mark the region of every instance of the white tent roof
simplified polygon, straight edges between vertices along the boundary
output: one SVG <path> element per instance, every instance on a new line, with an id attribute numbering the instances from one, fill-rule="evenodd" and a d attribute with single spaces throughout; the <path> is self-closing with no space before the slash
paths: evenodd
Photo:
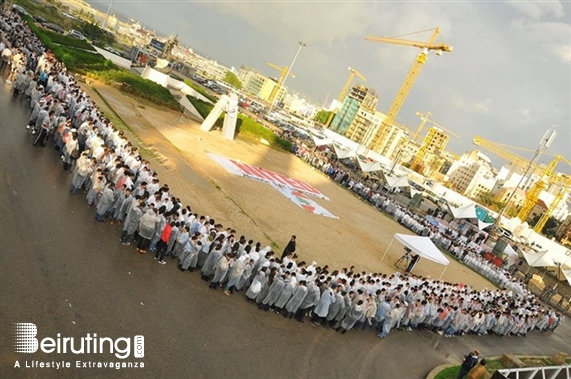
<path id="1" fill-rule="evenodd" d="M 477 218 L 476 212 L 474 204 L 471 204 L 458 208 L 450 207 L 454 218 Z"/>
<path id="2" fill-rule="evenodd" d="M 356 157 L 357 155 L 355 150 L 348 150 L 342 149 L 334 145 L 334 149 L 336 154 L 339 159 L 342 159 Z"/>
<path id="3" fill-rule="evenodd" d="M 404 177 L 393 177 L 386 175 L 384 175 L 384 180 L 385 178 L 386 184 L 390 187 L 410 187 L 410 185 L 407 178 L 403 176 Z"/>
<path id="4" fill-rule="evenodd" d="M 508 244 L 504 250 L 504 253 L 509 256 L 518 256 L 518 253 Z"/>
<path id="5" fill-rule="evenodd" d="M 413 235 L 409 235 L 396 233 L 394 236 L 395 239 L 401 243 L 406 246 L 414 252 L 422 257 L 443 265 L 449 265 L 449 261 L 440 251 L 433 243 L 428 237 L 425 237 Z"/>
<path id="6" fill-rule="evenodd" d="M 321 139 L 315 136 L 312 136 L 313 141 L 316 146 L 332 145 L 334 141 L 329 138 L 325 138 Z"/>
<path id="7" fill-rule="evenodd" d="M 524 257 L 529 265 L 533 267 L 541 267 L 556 266 L 556 265 L 552 258 L 547 251 L 540 253 L 530 253 L 523 251 Z"/>
<path id="8" fill-rule="evenodd" d="M 479 230 L 482 230 L 491 225 L 493 225 L 493 223 L 488 223 L 484 222 L 479 219 L 478 220 L 478 226 Z"/>
<path id="9" fill-rule="evenodd" d="M 361 171 L 366 172 L 381 171 L 382 167 L 380 163 L 378 162 L 365 162 L 360 159 L 358 159 L 358 163 L 360 167 Z"/>

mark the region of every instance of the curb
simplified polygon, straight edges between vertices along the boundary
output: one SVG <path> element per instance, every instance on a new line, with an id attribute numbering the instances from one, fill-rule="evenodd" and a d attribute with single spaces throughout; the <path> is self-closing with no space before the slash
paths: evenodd
<path id="1" fill-rule="evenodd" d="M 434 379 L 437 374 L 438 374 L 445 369 L 456 366 L 460 365 L 458 364 L 453 363 L 449 363 L 447 364 L 443 364 L 436 367 L 432 369 L 426 377 L 426 379 Z"/>

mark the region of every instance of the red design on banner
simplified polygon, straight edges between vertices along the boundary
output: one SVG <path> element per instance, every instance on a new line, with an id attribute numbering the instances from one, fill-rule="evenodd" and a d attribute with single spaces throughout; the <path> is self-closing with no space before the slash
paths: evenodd
<path id="1" fill-rule="evenodd" d="M 228 160 L 245 173 L 245 175 L 253 177 L 259 180 L 266 181 L 277 184 L 282 185 L 301 191 L 307 192 L 319 196 L 323 196 L 318 190 L 308 184 L 303 182 L 272 171 L 256 167 L 230 159 Z"/>

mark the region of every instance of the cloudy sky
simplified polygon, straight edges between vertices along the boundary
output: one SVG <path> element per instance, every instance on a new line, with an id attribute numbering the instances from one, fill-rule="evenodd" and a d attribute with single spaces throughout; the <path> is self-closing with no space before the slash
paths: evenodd
<path id="1" fill-rule="evenodd" d="M 367 1 L 128 1 L 113 1 L 113 9 L 119 14 L 137 19 L 163 35 L 178 34 L 181 41 L 195 50 L 226 65 L 238 67 L 243 64 L 254 67 L 268 75 L 277 74 L 265 64 L 271 62 L 284 66 L 290 64 L 297 50 L 297 41 L 306 42 L 294 66 L 295 79 L 288 79 L 287 86 L 319 103 L 336 98 L 348 76 L 348 65 L 366 75 L 367 84 L 380 94 L 378 110 L 384 111 L 388 109 L 418 52 L 416 48 L 364 41 L 365 36 L 397 36 L 440 26 L 439 41 L 454 47 L 454 51 L 441 56 L 431 55 L 396 120 L 415 129 L 418 124 L 417 111 L 432 113 L 434 121 L 460 135 L 452 139 L 449 146 L 453 151 L 460 154 L 471 149 L 474 135 L 505 144 L 534 149 L 546 129 L 556 125 L 559 135 L 548 152 L 562 154 L 571 160 L 571 9 L 570 2 L 548 1 Z M 424 41 L 428 40 L 430 32 L 405 37 Z M 109 1 L 90 2 L 106 11 Z M 571 168 L 560 165 L 559 169 L 569 173 Z M 498 164 L 500 160 L 489 154 Z M 531 153 L 521 152 L 525 157 Z"/>

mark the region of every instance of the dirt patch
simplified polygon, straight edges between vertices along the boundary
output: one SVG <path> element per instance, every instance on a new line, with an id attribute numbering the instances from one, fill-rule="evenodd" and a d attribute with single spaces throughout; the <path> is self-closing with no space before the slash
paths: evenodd
<path id="1" fill-rule="evenodd" d="M 302 259 L 337 268 L 354 265 L 360 270 L 389 273 L 396 271 L 393 264 L 404 252 L 400 244 L 393 243 L 383 263 L 381 258 L 395 233 L 412 233 L 394 221 L 291 154 L 275 150 L 259 143 L 239 139 L 232 141 L 223 140 L 220 132 L 203 133 L 199 128 L 199 124 L 180 116 L 177 112 L 160 110 L 150 106 L 138 107 L 136 100 L 122 95 L 117 89 L 97 84 L 97 89 L 119 115 L 145 145 L 167 160 L 167 170 L 159 164 L 152 166 L 158 171 L 162 183 L 168 183 L 173 192 L 200 214 L 207 214 L 226 226 L 232 226 L 241 234 L 271 246 L 284 247 L 292 233 L 297 235 L 298 253 Z M 332 219 L 307 213 L 284 197 L 269 185 L 230 174 L 208 156 L 209 152 L 287 175 L 305 181 L 326 195 L 331 200 L 314 199 L 340 219 Z M 490 282 L 458 262 L 453 260 L 442 278 L 447 281 L 468 283 L 478 289 L 494 287 Z M 444 267 L 422 259 L 415 269 L 416 274 L 438 278 Z"/>

